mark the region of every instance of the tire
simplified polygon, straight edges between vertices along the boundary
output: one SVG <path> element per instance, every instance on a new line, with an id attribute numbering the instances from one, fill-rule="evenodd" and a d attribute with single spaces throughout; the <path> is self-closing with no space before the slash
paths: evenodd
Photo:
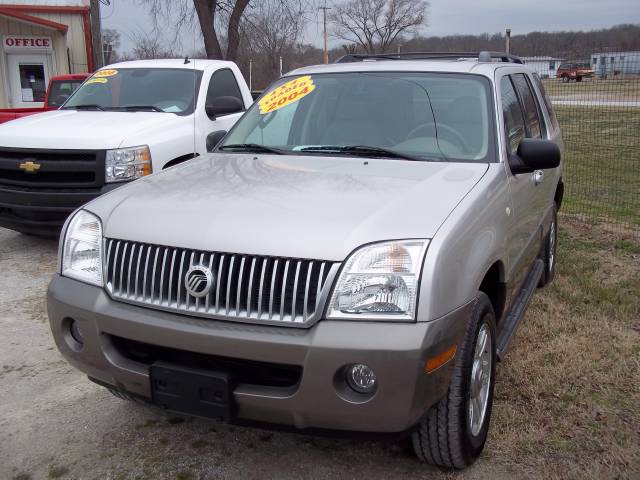
<path id="1" fill-rule="evenodd" d="M 568 83 L 570 78 L 565 75 L 564 75 L 560 78 L 562 78 L 562 82 L 564 83 Z"/>
<path id="2" fill-rule="evenodd" d="M 540 256 L 544 263 L 544 270 L 538 285 L 539 288 L 546 286 L 552 281 L 555 275 L 557 257 L 556 253 L 557 247 L 557 233 L 558 229 L 557 212 L 557 206 L 554 202 L 551 225 L 550 226 L 549 231 L 543 243 L 543 250 Z"/>
<path id="3" fill-rule="evenodd" d="M 489 427 L 494 393 L 496 356 L 495 315 L 487 294 L 479 292 L 469 319 L 462 346 L 457 351 L 453 373 L 447 394 L 436 404 L 432 406 L 420 423 L 418 429 L 411 434 L 414 451 L 420 460 L 436 466 L 452 469 L 462 469 L 470 465 L 480 456 L 485 444 Z M 490 361 L 490 365 L 483 370 L 484 376 L 476 378 L 488 380 L 477 382 L 473 387 L 472 377 L 478 368 L 474 369 L 474 362 L 478 340 L 482 331 L 487 341 L 481 361 Z M 479 417 L 473 417 L 470 409 L 471 403 L 471 395 L 475 393 L 478 385 L 482 386 L 478 396 L 484 398 L 484 413 Z M 474 425 L 471 424 L 471 417 L 479 419 Z"/>
<path id="4" fill-rule="evenodd" d="M 580 82 L 582 81 L 582 77 L 577 77 L 576 80 L 576 82 Z"/>

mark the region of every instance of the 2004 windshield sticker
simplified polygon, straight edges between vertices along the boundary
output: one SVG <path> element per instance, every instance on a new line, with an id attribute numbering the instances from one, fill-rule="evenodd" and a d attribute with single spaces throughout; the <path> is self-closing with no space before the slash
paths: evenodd
<path id="1" fill-rule="evenodd" d="M 96 71 L 92 77 L 93 78 L 99 78 L 116 76 L 118 74 L 118 70 L 114 69 L 102 69 L 104 70 L 100 70 Z"/>
<path id="2" fill-rule="evenodd" d="M 299 100 L 310 93 L 315 89 L 315 85 L 311 76 L 306 75 L 296 78 L 276 88 L 265 96 L 259 102 L 260 113 L 263 115 L 284 107 Z"/>

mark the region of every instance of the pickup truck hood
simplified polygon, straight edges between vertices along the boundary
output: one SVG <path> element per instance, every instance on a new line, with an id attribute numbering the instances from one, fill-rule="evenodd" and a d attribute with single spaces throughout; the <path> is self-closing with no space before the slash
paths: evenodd
<path id="1" fill-rule="evenodd" d="M 181 117 L 171 113 L 149 112 L 116 112 L 61 110 L 54 110 L 17 119 L 0 125 L 0 146 L 19 148 L 70 149 L 92 149 L 98 150 L 139 145 L 127 144 L 127 139 L 139 141 L 136 137 L 144 137 L 145 132 L 153 132 L 174 127 L 183 123 L 187 117 Z"/>
<path id="2" fill-rule="evenodd" d="M 415 162 L 402 160 L 361 158 L 227 154 L 214 154 L 148 177 L 113 191 L 90 203 L 87 208 L 102 217 L 105 237 L 202 250 L 340 261 L 362 244 L 390 239 L 431 238 L 449 214 L 487 171 L 488 164 L 434 162 Z"/>

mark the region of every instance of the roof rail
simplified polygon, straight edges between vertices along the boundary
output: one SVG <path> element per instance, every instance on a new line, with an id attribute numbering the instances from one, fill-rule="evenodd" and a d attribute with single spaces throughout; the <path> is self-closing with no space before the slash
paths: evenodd
<path id="1" fill-rule="evenodd" d="M 519 57 L 505 52 L 481 51 L 479 52 L 413 52 L 393 53 L 371 54 L 347 54 L 337 60 L 336 63 L 343 63 L 384 60 L 426 60 L 449 59 L 468 59 L 477 58 L 479 62 L 491 62 L 495 60 L 502 62 L 524 64 L 523 60 Z"/>

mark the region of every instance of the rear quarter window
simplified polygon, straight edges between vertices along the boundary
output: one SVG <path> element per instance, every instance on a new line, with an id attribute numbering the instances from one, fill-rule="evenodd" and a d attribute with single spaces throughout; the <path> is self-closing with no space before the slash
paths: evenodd
<path id="1" fill-rule="evenodd" d="M 545 109 L 546 109 L 550 123 L 549 130 L 556 131 L 559 127 L 557 119 L 550 100 L 545 90 L 543 82 L 537 74 L 533 74 L 532 77 L 539 93 L 543 101 Z"/>

